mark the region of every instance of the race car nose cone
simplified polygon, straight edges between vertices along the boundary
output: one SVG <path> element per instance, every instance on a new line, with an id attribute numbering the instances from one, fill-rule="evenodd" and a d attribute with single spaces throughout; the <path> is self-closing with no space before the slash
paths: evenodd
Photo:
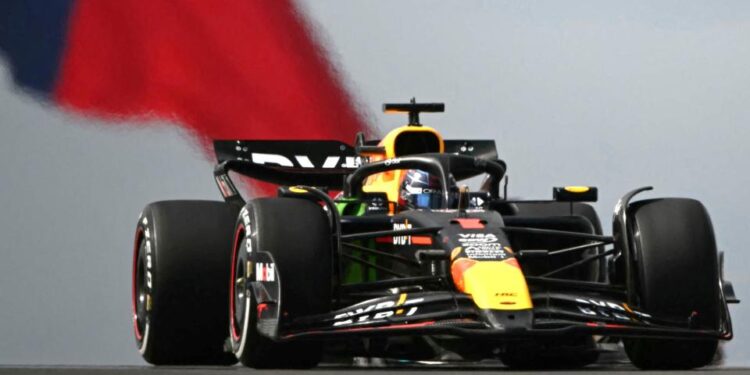
<path id="1" fill-rule="evenodd" d="M 476 306 L 480 309 L 488 309 L 504 311 L 516 311 L 529 309 L 533 307 L 524 275 L 515 258 L 508 259 L 501 261 L 480 261 L 464 258 L 459 258 L 454 260 L 451 266 L 451 274 L 458 289 L 463 292 L 471 295 Z"/>
<path id="2" fill-rule="evenodd" d="M 485 309 L 481 311 L 481 315 L 485 322 L 489 324 L 492 328 L 509 332 L 529 329 L 532 327 L 533 319 L 533 314 L 531 309 L 510 311 L 504 310 Z"/>

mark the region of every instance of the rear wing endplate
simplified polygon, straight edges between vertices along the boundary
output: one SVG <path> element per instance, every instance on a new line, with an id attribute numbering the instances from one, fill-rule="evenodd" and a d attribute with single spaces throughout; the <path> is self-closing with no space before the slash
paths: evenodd
<path id="1" fill-rule="evenodd" d="M 470 156 L 493 161 L 498 159 L 498 154 L 495 142 L 494 140 L 444 140 L 444 153 L 450 153 Z"/>

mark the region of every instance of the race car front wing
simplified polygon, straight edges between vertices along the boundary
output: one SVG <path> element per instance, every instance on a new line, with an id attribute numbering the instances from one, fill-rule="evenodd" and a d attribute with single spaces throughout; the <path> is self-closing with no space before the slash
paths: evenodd
<path id="1" fill-rule="evenodd" d="M 602 335 L 622 337 L 628 336 L 662 338 L 703 339 L 731 339 L 731 322 L 723 321 L 718 330 L 696 328 L 700 317 L 693 316 L 676 319 L 672 317 L 657 317 L 632 308 L 625 303 L 586 296 L 544 292 L 533 294 L 534 308 L 525 310 L 483 310 L 476 308 L 470 295 L 444 291 L 429 292 L 402 293 L 372 299 L 329 313 L 299 318 L 281 327 L 277 340 L 340 338 L 347 336 L 365 337 L 407 335 L 432 335 L 437 334 L 503 340 L 516 340 L 543 336 L 574 335 Z"/>

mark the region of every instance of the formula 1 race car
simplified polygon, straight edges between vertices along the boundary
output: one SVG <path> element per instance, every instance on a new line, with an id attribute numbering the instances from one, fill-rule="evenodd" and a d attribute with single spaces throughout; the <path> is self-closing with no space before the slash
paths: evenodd
<path id="1" fill-rule="evenodd" d="M 552 201 L 508 199 L 506 165 L 498 156 L 493 140 L 444 140 L 437 131 L 419 123 L 419 112 L 443 112 L 442 103 L 412 103 L 384 105 L 386 111 L 409 113 L 409 124 L 391 131 L 381 140 L 366 140 L 360 133 L 354 146 L 335 141 L 275 141 L 217 140 L 214 145 L 219 162 L 213 176 L 225 201 L 161 201 L 146 205 L 137 224 L 133 260 L 133 316 L 137 346 L 146 361 L 153 364 L 241 364 L 257 368 L 307 368 L 316 366 L 323 358 L 375 357 L 406 361 L 499 359 L 511 368 L 575 368 L 596 362 L 602 343 L 622 345 L 635 367 L 685 369 L 708 365 L 714 358 L 719 341 L 733 338 L 728 303 L 739 303 L 722 273 L 722 257 L 717 251 L 711 222 L 703 204 L 693 199 L 667 198 L 632 201 L 635 195 L 652 188 L 638 188 L 624 195 L 615 207 L 612 236 L 603 234 L 599 217 L 589 203 L 597 200 L 597 188 L 584 186 L 554 187 Z M 244 201 L 229 172 L 280 185 L 277 197 Z M 482 185 L 473 192 L 459 182 L 484 175 Z"/>

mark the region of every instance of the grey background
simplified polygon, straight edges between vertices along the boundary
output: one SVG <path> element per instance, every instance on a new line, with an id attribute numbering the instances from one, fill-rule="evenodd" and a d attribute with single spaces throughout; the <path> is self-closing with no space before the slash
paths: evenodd
<path id="1" fill-rule="evenodd" d="M 424 122 L 441 130 L 446 137 L 495 138 L 509 169 L 511 194 L 531 198 L 550 198 L 552 185 L 588 184 L 600 187 L 598 209 L 607 229 L 614 203 L 627 189 L 654 184 L 656 191 L 645 196 L 688 196 L 702 200 L 711 212 L 720 248 L 727 252 L 726 274 L 742 298 L 750 288 L 747 266 L 750 256 L 744 248 L 750 205 L 747 199 L 750 121 L 750 2 L 740 1 L 537 2 L 527 1 L 305 1 L 299 2 L 368 120 L 384 132 L 403 123 L 403 119 L 378 113 L 381 102 L 410 99 L 447 102 L 446 114 L 422 116 Z M 0 364 L 142 364 L 132 341 L 129 300 L 132 229 L 140 209 L 149 201 L 177 198 L 219 198 L 210 176 L 212 165 L 188 135 L 168 124 L 133 124 L 126 121 L 104 122 L 43 105 L 12 87 L 6 64 L 0 67 Z M 736 339 L 725 346 L 729 365 L 748 366 L 750 306 L 732 306 Z"/>

